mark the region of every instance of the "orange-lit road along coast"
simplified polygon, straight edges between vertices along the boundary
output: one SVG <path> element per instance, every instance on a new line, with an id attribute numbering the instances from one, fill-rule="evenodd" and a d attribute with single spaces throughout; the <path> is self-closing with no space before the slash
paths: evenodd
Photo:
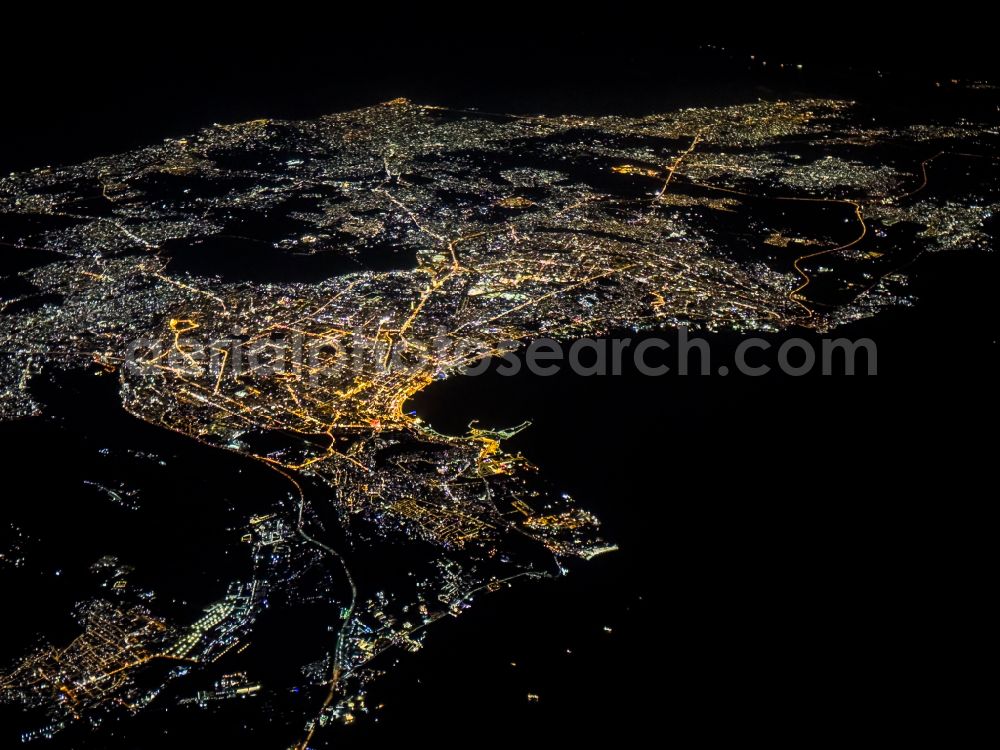
<path id="1" fill-rule="evenodd" d="M 235 697 L 279 696 L 291 746 L 312 747 L 328 726 L 367 715 L 366 688 L 386 667 L 380 653 L 420 649 L 428 626 L 511 584 L 563 575 L 573 564 L 616 549 L 593 513 L 546 482 L 545 473 L 503 445 L 525 425 L 471 425 L 463 435 L 443 435 L 408 410 L 408 399 L 434 382 L 540 336 L 570 339 L 621 329 L 695 328 L 766 332 L 802 328 L 828 332 L 892 306 L 913 304 L 904 268 L 920 253 L 988 245 L 984 226 L 997 208 L 996 124 L 915 122 L 901 128 L 858 117 L 851 102 L 808 99 L 682 110 L 642 117 L 520 116 L 452 110 L 401 100 L 303 122 L 262 120 L 214 126 L 187 137 L 69 167 L 36 169 L 0 179 L 0 249 L 46 259 L 16 272 L 19 285 L 0 302 L 0 416 L 13 419 L 38 413 L 31 382 L 51 371 L 96 370 L 119 379 L 120 404 L 138 419 L 271 470 L 284 482 L 271 507 L 249 512 L 237 536 L 248 565 L 193 617 L 152 594 L 136 599 L 124 564 L 110 559 L 97 573 L 107 585 L 77 611 L 77 638 L 24 653 L 0 682 L 0 700 L 29 708 L 42 718 L 28 741 L 164 703 L 204 711 Z M 294 682 L 274 685 L 242 665 L 251 658 L 259 619 L 278 600 L 330 607 L 329 620 Z M 383 582 L 362 566 L 360 548 L 398 547 L 406 562 Z M 934 171 L 974 163 L 975 180 L 937 186 Z M 893 241 L 902 227 L 915 236 L 916 247 Z M 311 576 L 320 582 L 307 597 L 299 586 Z M 123 489 L 101 488 L 124 503 Z"/>

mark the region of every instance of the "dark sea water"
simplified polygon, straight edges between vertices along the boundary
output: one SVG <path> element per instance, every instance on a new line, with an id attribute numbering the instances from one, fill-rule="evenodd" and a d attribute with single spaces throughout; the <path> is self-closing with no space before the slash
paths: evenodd
<path id="1" fill-rule="evenodd" d="M 735 722 L 747 731 L 794 735 L 801 722 L 822 722 L 832 711 L 860 719 L 882 701 L 883 686 L 901 679 L 921 683 L 929 668 L 912 656 L 929 623 L 928 602 L 965 590 L 942 572 L 955 561 L 952 545 L 984 511 L 974 478 L 989 460 L 989 445 L 967 425 L 995 417 L 996 318 L 987 308 L 997 276 L 997 254 L 958 253 L 924 258 L 914 278 L 918 304 L 838 329 L 837 336 L 870 337 L 878 346 L 878 376 L 645 376 L 627 368 L 621 377 L 486 375 L 437 381 L 411 403 L 437 430 L 461 432 L 472 418 L 487 426 L 509 426 L 531 418 L 533 425 L 506 444 L 540 466 L 545 476 L 600 516 L 621 550 L 577 567 L 566 579 L 484 602 L 447 641 L 448 655 L 435 657 L 432 638 L 423 655 L 434 667 L 413 675 L 425 688 L 384 713 L 413 721 L 442 705 L 512 740 L 525 731 L 583 741 L 601 734 L 639 740 L 654 727 L 726 737 Z M 707 333 L 714 361 L 730 360 L 739 336 Z M 958 553 L 961 567 L 975 566 L 981 552 L 973 544 Z M 794 330 L 768 339 L 775 345 L 799 335 L 819 347 L 817 335 Z M 527 703 L 526 692 L 539 693 L 540 703 Z"/>

